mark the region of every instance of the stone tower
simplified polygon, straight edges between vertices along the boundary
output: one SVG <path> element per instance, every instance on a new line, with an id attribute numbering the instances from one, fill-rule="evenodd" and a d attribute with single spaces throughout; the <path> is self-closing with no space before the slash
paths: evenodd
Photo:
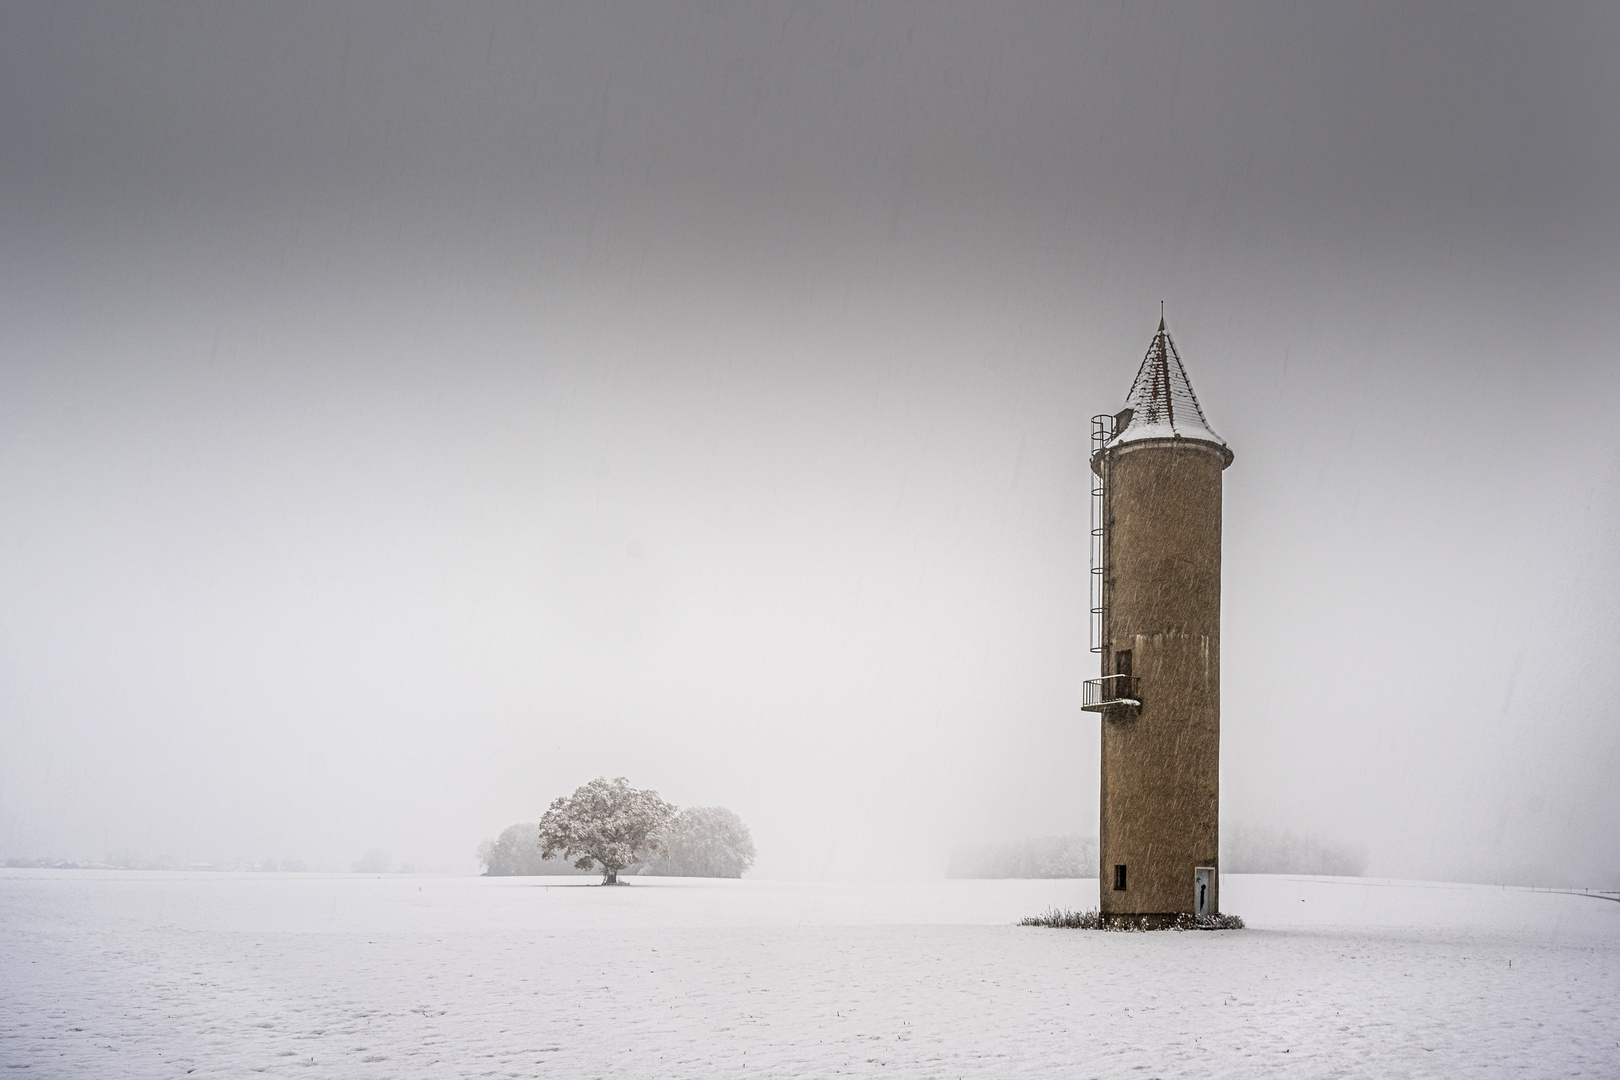
<path id="1" fill-rule="evenodd" d="M 1104 917 L 1151 926 L 1218 913 L 1218 847 L 1222 473 L 1234 455 L 1205 419 L 1163 318 L 1120 413 L 1092 418 L 1092 649 L 1101 654 L 1101 678 L 1086 682 L 1083 708 L 1101 713 L 1100 904 Z"/>

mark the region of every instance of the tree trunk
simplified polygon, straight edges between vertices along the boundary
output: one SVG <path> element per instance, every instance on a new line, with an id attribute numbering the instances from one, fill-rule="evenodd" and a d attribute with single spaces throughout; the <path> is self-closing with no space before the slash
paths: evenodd
<path id="1" fill-rule="evenodd" d="M 617 885 L 617 869 L 604 866 L 602 885 Z"/>

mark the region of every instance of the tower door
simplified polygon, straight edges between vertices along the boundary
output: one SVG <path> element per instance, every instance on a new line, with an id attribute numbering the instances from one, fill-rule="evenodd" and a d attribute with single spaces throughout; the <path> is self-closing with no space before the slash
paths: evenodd
<path id="1" fill-rule="evenodd" d="M 1209 917 L 1212 913 L 1215 869 L 1208 867 L 1195 868 L 1195 878 L 1194 915 L 1200 919 Z"/>

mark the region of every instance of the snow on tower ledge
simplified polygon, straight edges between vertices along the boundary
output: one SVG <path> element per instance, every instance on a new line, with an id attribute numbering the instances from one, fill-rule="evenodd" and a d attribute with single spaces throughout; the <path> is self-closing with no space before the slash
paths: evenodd
<path id="1" fill-rule="evenodd" d="M 1205 418 L 1163 318 L 1127 397 L 1126 407 L 1116 418 L 1116 434 L 1106 444 L 1110 448 L 1157 439 L 1184 439 L 1212 444 L 1222 450 L 1223 466 L 1231 463 L 1233 454 Z"/>

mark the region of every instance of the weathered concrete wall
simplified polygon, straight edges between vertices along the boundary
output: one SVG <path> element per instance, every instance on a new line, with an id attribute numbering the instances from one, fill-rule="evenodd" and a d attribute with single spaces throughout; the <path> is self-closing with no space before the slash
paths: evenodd
<path id="1" fill-rule="evenodd" d="M 1219 651 L 1222 470 L 1230 456 L 1214 445 L 1182 440 L 1150 440 L 1108 451 L 1106 494 L 1108 572 L 1105 583 L 1107 670 L 1113 672 L 1116 652 L 1129 649 L 1143 707 L 1138 714 L 1105 714 L 1102 724 L 1100 852 L 1100 907 L 1105 914 L 1193 913 L 1195 867 L 1218 867 L 1219 737 Z M 1114 890 L 1114 866 L 1127 865 L 1126 891 Z M 1218 885 L 1210 910 L 1218 910 Z"/>

